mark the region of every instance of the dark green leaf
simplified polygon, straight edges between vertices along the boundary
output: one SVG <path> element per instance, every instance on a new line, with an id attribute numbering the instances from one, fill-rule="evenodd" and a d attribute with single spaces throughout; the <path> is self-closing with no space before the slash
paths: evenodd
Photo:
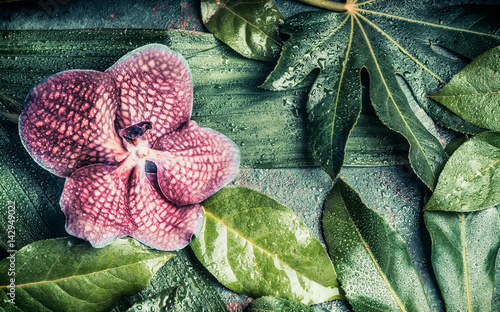
<path id="1" fill-rule="evenodd" d="M 272 0 L 201 0 L 201 10 L 203 22 L 209 31 L 213 33 L 215 37 L 227 44 L 236 51 L 245 57 L 258 60 L 274 60 L 278 58 L 281 46 L 281 41 L 279 37 L 279 25 L 283 23 L 283 17 L 274 4 Z"/>
<path id="2" fill-rule="evenodd" d="M 122 299 L 114 305 L 112 312 L 118 312 L 125 311 L 135 304 L 139 303 L 159 295 L 163 292 L 167 292 L 173 289 L 177 289 L 175 300 L 172 298 L 167 303 L 175 305 L 175 302 L 179 302 L 182 307 L 187 311 L 208 312 L 229 312 L 228 307 L 214 286 L 206 271 L 189 249 L 187 248 L 176 252 L 176 256 L 169 261 L 160 269 L 151 282 L 144 290 L 132 296 Z"/>
<path id="3" fill-rule="evenodd" d="M 439 212 L 426 212 L 424 218 L 432 240 L 432 263 L 437 281 L 446 305 L 446 311 L 467 311 L 471 312 L 492 311 L 492 299 L 495 276 L 495 260 L 500 244 L 500 219 L 498 209 L 494 207 L 480 211 L 467 213 Z"/>
<path id="4" fill-rule="evenodd" d="M 254 297 L 270 295 L 290 298 L 306 304 L 311 304 L 341 298 L 333 266 L 326 252 L 307 227 L 291 210 L 266 195 L 249 189 L 238 187 L 226 187 L 202 203 L 205 210 L 205 221 L 202 229 L 191 245 L 196 256 L 207 269 L 225 286 L 234 291 Z"/>
<path id="5" fill-rule="evenodd" d="M 133 239 L 118 239 L 110 245 L 101 249 L 92 248 L 88 243 L 70 238 L 62 238 L 35 242 L 15 253 L 15 288 L 16 292 L 15 301 L 16 306 L 23 311 L 106 311 L 117 298 L 135 293 L 144 288 L 155 274 L 174 254 L 157 251 L 145 247 Z M 8 274 L 11 259 L 7 258 L 0 262 L 0 290 L 8 293 L 11 278 Z"/>
<path id="6" fill-rule="evenodd" d="M 306 305 L 291 299 L 267 296 L 265 297 L 257 298 L 251 302 L 245 310 L 245 312 L 314 312 L 314 309 Z"/>
<path id="7" fill-rule="evenodd" d="M 465 134 L 463 134 L 456 137 L 446 145 L 445 150 L 445 152 L 449 158 L 451 155 L 464 143 L 470 138 L 469 135 Z"/>
<path id="8" fill-rule="evenodd" d="M 339 179 L 333 187 L 326 199 L 322 223 L 326 242 L 340 282 L 350 303 L 356 311 L 430 311 L 418 274 L 409 257 L 406 244 L 398 233 L 376 212 L 365 205 L 357 193 L 344 180 Z"/>
<path id="9" fill-rule="evenodd" d="M 155 312 L 170 311 L 187 312 L 193 310 L 186 310 L 186 308 L 183 304 L 183 301 L 187 301 L 190 299 L 186 296 L 186 292 L 184 288 L 180 286 L 173 288 L 164 290 L 157 295 L 135 304 L 129 309 L 128 308 L 127 312 L 137 312 L 142 311 Z"/>
<path id="10" fill-rule="evenodd" d="M 313 12 L 300 14 L 287 20 L 282 30 L 291 36 L 284 46 L 278 65 L 265 82 L 264 87 L 276 90 L 293 88 L 309 75 L 314 69 L 319 69 L 319 75 L 310 93 L 308 111 L 311 121 L 318 124 L 313 127 L 314 134 L 319 138 L 314 150 L 323 168 L 328 167 L 327 157 L 338 157 L 337 151 L 342 151 L 345 141 L 338 138 L 345 136 L 354 123 L 360 95 L 359 71 L 365 66 L 369 73 L 370 96 L 377 115 L 388 127 L 402 134 L 410 144 L 410 161 L 417 174 L 428 187 L 434 189 L 439 174 L 446 160 L 446 156 L 439 142 L 426 129 L 412 110 L 395 74 L 407 81 L 416 100 L 432 118 L 448 127 L 465 132 L 478 132 L 482 130 L 467 123 L 426 97 L 429 92 L 437 89 L 455 72 L 465 65 L 444 55 L 433 47 L 438 43 L 468 57 L 473 56 L 499 43 L 497 16 L 497 9 L 468 6 L 462 7 L 438 8 L 430 1 L 405 1 L 379 0 L 375 1 L 365 1 L 345 13 Z M 345 123 L 342 129 L 336 129 L 340 121 Z M 331 152 L 324 151 L 325 146 L 331 147 Z M 330 163 L 338 160 L 331 158 Z"/>
<path id="11" fill-rule="evenodd" d="M 480 55 L 462 70 L 456 74 L 444 88 L 430 95 L 431 98 L 444 105 L 460 117 L 469 122 L 480 127 L 493 130 L 500 130 L 500 45 Z"/>
<path id="12" fill-rule="evenodd" d="M 438 184 L 435 191 L 429 201 L 425 206 L 425 210 L 435 210 L 465 212 L 478 210 L 488 208 L 500 204 L 500 132 L 485 132 L 470 139 L 459 147 L 450 158 L 439 178 Z"/>

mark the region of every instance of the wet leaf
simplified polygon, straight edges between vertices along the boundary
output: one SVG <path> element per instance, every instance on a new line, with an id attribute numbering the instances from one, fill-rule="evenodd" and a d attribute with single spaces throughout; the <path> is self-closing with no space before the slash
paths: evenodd
<path id="1" fill-rule="evenodd" d="M 201 10 L 203 22 L 210 32 L 211 32 L 219 39 L 245 57 L 258 60 L 275 60 L 279 55 L 281 45 L 281 41 L 279 37 L 279 26 L 283 21 L 283 17 L 280 12 L 274 4 L 272 0 L 201 0 Z"/>
<path id="2" fill-rule="evenodd" d="M 173 288 L 164 290 L 157 295 L 135 304 L 129 309 L 128 308 L 127 312 L 137 312 L 141 311 L 156 312 L 169 311 L 188 312 L 193 310 L 187 310 L 185 306 L 184 306 L 182 301 L 189 300 L 186 296 L 186 292 L 184 288 L 180 286 Z"/>
<path id="3" fill-rule="evenodd" d="M 431 98 L 444 105 L 460 117 L 469 122 L 480 127 L 493 130 L 500 130 L 500 45 L 482 54 L 476 58 L 462 70 L 455 75 L 445 87 L 429 96 Z"/>
<path id="4" fill-rule="evenodd" d="M 426 225 L 432 240 L 432 263 L 435 275 L 448 311 L 492 311 L 492 299 L 495 277 L 495 260 L 500 244 L 500 220 L 498 208 L 493 208 L 467 213 L 433 212 L 426 212 L 424 216 Z"/>
<path id="5" fill-rule="evenodd" d="M 399 234 L 375 211 L 365 205 L 357 193 L 344 180 L 339 179 L 333 187 L 326 199 L 322 223 L 326 242 L 340 282 L 347 298 L 355 311 L 373 311 L 377 310 L 394 311 L 430 311 L 421 282 L 415 269 L 410 260 L 406 244 Z"/>
<path id="6" fill-rule="evenodd" d="M 162 301 L 171 306 L 182 307 L 185 311 L 214 312 L 230 312 L 228 307 L 213 284 L 213 280 L 209 276 L 205 269 L 199 262 L 189 248 L 185 248 L 176 252 L 176 256 L 171 259 L 160 269 L 146 288 L 140 292 L 129 297 L 124 298 L 115 303 L 111 312 L 125 312 L 136 304 L 146 301 L 148 306 L 154 306 L 154 302 L 158 300 L 153 298 L 166 298 Z M 175 289 L 175 293 L 167 297 L 167 293 Z"/>
<path id="7" fill-rule="evenodd" d="M 480 210 L 500 204 L 500 132 L 485 132 L 470 139 L 459 147 L 450 158 L 439 178 L 438 184 L 434 193 L 425 207 L 426 211 L 433 210 L 452 211 L 463 212 Z"/>
<path id="8" fill-rule="evenodd" d="M 157 251 L 145 247 L 133 239 L 120 239 L 105 248 L 99 249 L 92 248 L 89 243 L 70 238 L 39 241 L 31 244 L 15 253 L 15 288 L 16 292 L 15 305 L 23 311 L 102 311 L 108 309 L 117 298 L 135 293 L 144 288 L 155 274 L 174 254 Z M 0 289 L 5 292 L 9 291 L 10 276 L 8 276 L 10 259 L 6 258 L 0 262 Z"/>
<path id="9" fill-rule="evenodd" d="M 250 303 L 245 310 L 245 312 L 314 312 L 314 309 L 307 305 L 303 304 L 291 299 L 267 296 L 265 297 L 257 298 Z"/>
<path id="10" fill-rule="evenodd" d="M 497 16 L 499 8 L 486 8 L 475 6 L 459 6 L 439 8 L 431 1 L 407 1 L 378 0 L 355 3 L 346 13 L 320 12 L 301 13 L 287 20 L 282 31 L 292 36 L 286 42 L 276 68 L 267 79 L 263 86 L 275 90 L 282 90 L 295 87 L 315 69 L 319 69 L 319 73 L 311 90 L 308 103 L 309 118 L 314 125 L 314 135 L 318 138 L 313 147 L 315 154 L 325 170 L 344 147 L 345 137 L 354 124 L 360 96 L 360 71 L 364 66 L 368 70 L 371 101 L 380 120 L 390 128 L 402 134 L 410 144 L 409 159 L 417 175 L 430 189 L 434 188 L 439 174 L 446 160 L 446 156 L 438 140 L 431 135 L 416 116 L 407 99 L 396 76 L 401 76 L 408 84 L 416 100 L 433 119 L 447 127 L 464 132 L 478 132 L 482 130 L 467 123 L 425 96 L 442 86 L 447 79 L 464 66 L 463 62 L 442 52 L 442 46 L 470 58 L 499 43 Z"/>
<path id="11" fill-rule="evenodd" d="M 202 203 L 205 210 L 205 220 L 203 228 L 190 245 L 199 260 L 223 285 L 236 292 L 254 297 L 271 295 L 290 298 L 306 304 L 311 304 L 341 298 L 333 266 L 326 252 L 307 227 L 290 209 L 261 193 L 241 187 L 226 187 Z"/>

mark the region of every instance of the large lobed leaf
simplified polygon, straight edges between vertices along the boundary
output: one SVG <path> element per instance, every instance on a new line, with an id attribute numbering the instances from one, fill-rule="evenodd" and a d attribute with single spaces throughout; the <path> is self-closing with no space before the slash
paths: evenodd
<path id="1" fill-rule="evenodd" d="M 63 238 L 50 240 L 38 241 L 25 247 L 14 254 L 15 262 L 15 306 L 23 311 L 103 311 L 108 309 L 119 297 L 136 293 L 145 287 L 157 272 L 174 254 L 152 250 L 129 238 L 117 240 L 107 247 L 100 249 L 94 249 L 87 243 L 71 238 Z M 7 258 L 0 262 L 0 291 L 8 293 L 12 276 L 9 275 L 11 259 Z"/>
<path id="2" fill-rule="evenodd" d="M 440 90 L 430 95 L 431 98 L 446 106 L 456 114 L 471 123 L 484 128 L 494 130 L 500 130 L 500 46 L 499 46 L 485 52 L 476 58 L 462 70 L 454 76 L 446 86 Z"/>
<path id="3" fill-rule="evenodd" d="M 201 231 L 191 244 L 194 253 L 204 266 L 225 286 L 234 291 L 254 297 L 267 296 L 271 295 L 290 298 L 306 304 L 312 304 L 342 298 L 333 266 L 323 246 L 317 241 L 304 223 L 295 215 L 291 209 L 280 204 L 266 195 L 249 189 L 238 187 L 226 187 L 202 203 L 205 213 L 205 221 Z"/>
<path id="4" fill-rule="evenodd" d="M 319 69 L 319 73 L 311 90 L 308 103 L 309 120 L 315 125 L 312 130 L 317 139 L 313 143 L 313 150 L 322 167 L 334 178 L 340 169 L 346 137 L 354 125 L 359 112 L 360 84 L 359 72 L 364 67 L 368 69 L 371 101 L 380 120 L 390 128 L 402 134 L 410 144 L 409 159 L 418 176 L 429 188 L 434 189 L 439 173 L 447 159 L 440 144 L 427 130 L 415 114 L 406 97 L 396 76 L 400 77 L 407 81 L 416 100 L 432 118 L 445 126 L 459 131 L 476 133 L 482 130 L 464 121 L 425 96 L 436 89 L 455 72 L 464 67 L 463 63 L 441 52 L 445 47 L 471 58 L 500 43 L 499 24 L 495 21 L 498 8 L 482 8 L 474 6 L 458 6 L 438 9 L 431 1 L 408 1 L 376 0 L 355 3 L 344 13 L 319 12 L 301 13 L 287 20 L 282 30 L 291 36 L 285 44 L 276 69 L 269 76 L 263 86 L 275 90 L 292 89 L 315 69 Z"/>
<path id="5" fill-rule="evenodd" d="M 461 145 L 452 155 L 446 164 L 439 178 L 438 184 L 435 191 L 429 201 L 425 206 L 425 210 L 437 210 L 463 212 L 480 210 L 500 204 L 500 132 L 487 132 L 477 135 Z"/>
<path id="6" fill-rule="evenodd" d="M 447 311 L 466 311 L 471 312 L 492 311 L 492 299 L 495 277 L 495 262 L 497 253 L 500 246 L 500 217 L 498 208 L 494 207 L 480 211 L 465 213 L 443 212 L 426 212 L 424 216 L 426 226 L 431 236 L 432 242 L 432 253 L 431 257 L 435 275 L 445 302 Z"/>
<path id="7" fill-rule="evenodd" d="M 340 179 L 335 184 L 326 199 L 322 223 L 326 242 L 340 282 L 346 293 L 347 298 L 355 311 L 430 311 L 418 274 L 409 257 L 406 244 L 399 234 L 375 211 L 367 207 L 356 192 L 344 180 Z"/>
<path id="8" fill-rule="evenodd" d="M 283 21 L 283 17 L 274 4 L 272 0 L 201 0 L 201 10 L 203 22 L 210 32 L 211 32 L 219 39 L 227 44 L 236 51 L 245 57 L 258 60 L 265 60 L 269 61 L 278 58 L 281 45 L 281 41 L 279 37 L 279 26 Z"/>

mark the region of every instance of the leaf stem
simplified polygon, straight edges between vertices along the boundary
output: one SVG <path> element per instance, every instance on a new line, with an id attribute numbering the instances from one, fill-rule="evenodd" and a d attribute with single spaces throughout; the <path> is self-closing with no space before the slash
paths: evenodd
<path id="1" fill-rule="evenodd" d="M 7 121 L 18 124 L 19 119 L 19 115 L 15 114 L 8 113 L 4 112 L 0 112 L 0 121 L 4 120 Z"/>
<path id="2" fill-rule="evenodd" d="M 297 0 L 297 1 L 314 6 L 316 7 L 325 9 L 336 12 L 345 12 L 349 11 L 349 6 L 352 6 L 352 1 L 349 1 L 349 0 L 345 3 L 335 2 L 327 0 Z"/>

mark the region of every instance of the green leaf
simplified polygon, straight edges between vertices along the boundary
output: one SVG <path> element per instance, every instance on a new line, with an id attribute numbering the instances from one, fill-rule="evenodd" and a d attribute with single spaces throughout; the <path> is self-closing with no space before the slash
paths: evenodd
<path id="1" fill-rule="evenodd" d="M 283 17 L 275 5 L 272 0 L 201 0 L 201 10 L 203 22 L 210 32 L 212 32 L 216 37 L 247 58 L 270 61 L 278 58 L 281 47 L 281 41 L 279 37 L 279 25 L 283 23 Z"/>
<path id="2" fill-rule="evenodd" d="M 445 148 L 445 152 L 449 158 L 463 143 L 464 143 L 470 138 L 469 135 L 463 134 L 461 135 L 459 135 L 453 139 L 447 144 Z"/>
<path id="3" fill-rule="evenodd" d="M 180 286 L 173 288 L 164 290 L 157 295 L 135 304 L 129 309 L 128 308 L 127 312 L 136 312 L 143 311 L 154 312 L 169 311 L 188 312 L 194 310 L 187 309 L 186 303 L 190 304 L 189 303 L 190 298 L 187 296 L 185 288 Z"/>
<path id="4" fill-rule="evenodd" d="M 187 247 L 176 252 L 176 256 L 171 259 L 160 269 L 146 288 L 140 292 L 132 296 L 122 299 L 115 303 L 112 312 L 125 312 L 135 304 L 143 302 L 165 293 L 173 289 L 177 289 L 175 300 L 169 297 L 171 300 L 167 302 L 174 305 L 177 304 L 189 311 L 220 312 L 230 312 L 228 307 L 213 284 L 213 282 L 206 270 Z"/>
<path id="5" fill-rule="evenodd" d="M 308 112 L 311 122 L 315 123 L 313 136 L 318 136 L 318 142 L 314 143 L 314 150 L 323 168 L 328 168 L 328 158 L 332 157 L 330 163 L 336 161 L 333 157 L 338 157 L 338 151 L 343 149 L 345 139 L 338 139 L 346 136 L 354 124 L 360 96 L 360 70 L 364 67 L 369 71 L 369 86 L 371 101 L 380 120 L 390 128 L 402 134 L 410 144 L 409 159 L 419 178 L 431 189 L 435 187 L 438 176 L 446 160 L 446 156 L 438 140 L 431 135 L 416 116 L 406 97 L 396 76 L 406 80 L 416 100 L 432 118 L 447 127 L 466 132 L 480 132 L 480 129 L 467 123 L 444 108 L 426 97 L 429 92 L 438 89 L 451 74 L 463 67 L 463 63 L 443 55 L 435 46 L 444 46 L 468 57 L 474 56 L 500 42 L 496 20 L 499 11 L 495 8 L 481 8 L 473 6 L 438 8 L 430 1 L 407 1 L 377 0 L 373 1 L 363 1 L 344 13 L 319 12 L 301 13 L 287 20 L 282 31 L 292 36 L 285 44 L 277 66 L 264 83 L 265 87 L 275 90 L 283 90 L 295 87 L 315 69 L 319 69 L 319 73 L 310 93 L 308 105 Z M 331 152 L 323 150 L 331 147 Z"/>
<path id="6" fill-rule="evenodd" d="M 471 312 L 492 311 L 492 299 L 495 277 L 495 260 L 500 244 L 500 218 L 498 208 L 494 207 L 480 211 L 467 213 L 433 212 L 426 212 L 424 216 L 426 226 L 431 236 L 432 242 L 432 263 L 435 275 L 445 302 L 447 311 L 467 311 Z"/>
<path id="7" fill-rule="evenodd" d="M 257 298 L 250 303 L 245 310 L 245 312 L 314 312 L 314 309 L 306 305 L 291 299 L 267 296 L 265 297 Z"/>
<path id="8" fill-rule="evenodd" d="M 333 187 L 326 199 L 322 222 L 326 242 L 340 282 L 346 293 L 347 298 L 355 311 L 430 311 L 418 274 L 409 257 L 406 244 L 399 234 L 376 212 L 365 205 L 357 193 L 344 180 L 339 179 Z"/>
<path id="9" fill-rule="evenodd" d="M 307 227 L 293 212 L 290 208 L 284 206 L 264 194 L 249 189 L 238 187 L 226 187 L 202 203 L 205 210 L 205 219 L 203 227 L 198 236 L 192 241 L 191 246 L 196 256 L 207 269 L 225 286 L 234 291 L 254 297 L 270 295 L 290 298 L 306 304 L 320 303 L 329 300 L 341 298 L 333 266 L 326 252 Z"/>
<path id="10" fill-rule="evenodd" d="M 171 258 L 173 254 L 149 249 L 132 239 L 121 239 L 117 240 L 107 247 L 100 249 L 93 248 L 88 244 L 75 239 L 63 238 L 35 242 L 14 253 L 15 261 L 15 303 L 18 308 L 24 311 L 100 311 L 108 309 L 117 298 L 135 293 L 144 288 L 159 269 Z M 11 280 L 8 274 L 10 267 L 11 259 L 7 258 L 0 262 L 0 290 L 8 293 Z"/>
<path id="11" fill-rule="evenodd" d="M 500 45 L 481 54 L 462 70 L 455 75 L 445 87 L 429 96 L 431 98 L 444 105 L 456 114 L 465 120 L 477 126 L 493 130 L 500 130 Z"/>
<path id="12" fill-rule="evenodd" d="M 480 210 L 500 204 L 500 132 L 485 132 L 470 139 L 459 147 L 450 158 L 439 178 L 438 184 L 434 193 L 425 207 L 425 210 L 437 210 L 463 212 Z"/>

